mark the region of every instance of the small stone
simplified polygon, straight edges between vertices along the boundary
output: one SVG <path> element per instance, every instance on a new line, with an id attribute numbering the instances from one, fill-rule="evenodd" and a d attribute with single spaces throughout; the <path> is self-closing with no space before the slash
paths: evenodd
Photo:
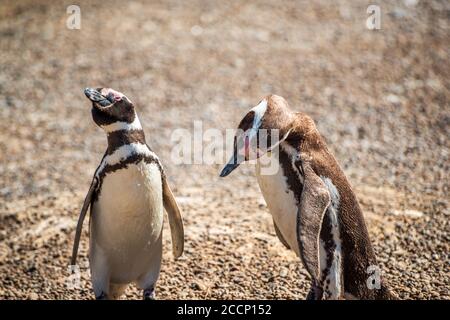
<path id="1" fill-rule="evenodd" d="M 195 290 L 201 291 L 205 291 L 207 288 L 207 286 L 202 282 L 198 280 L 196 281 L 194 281 L 191 285 L 191 287 Z"/>
<path id="2" fill-rule="evenodd" d="M 401 100 L 400 99 L 397 95 L 392 94 L 388 94 L 390 95 L 386 96 L 386 101 L 392 104 L 396 104 L 400 103 Z"/>
<path id="3" fill-rule="evenodd" d="M 282 268 L 280 271 L 280 276 L 282 277 L 286 277 L 288 274 L 288 270 L 286 268 Z"/>
<path id="4" fill-rule="evenodd" d="M 243 279 L 239 277 L 234 277 L 233 280 L 234 283 L 238 284 L 242 283 Z"/>
<path id="5" fill-rule="evenodd" d="M 39 298 L 38 294 L 34 292 L 33 292 L 29 294 L 28 299 L 31 300 L 38 300 Z"/>
<path id="6" fill-rule="evenodd" d="M 203 31 L 203 28 L 202 27 L 198 25 L 194 25 L 191 29 L 191 33 L 192 35 L 197 37 L 201 35 L 202 35 Z"/>

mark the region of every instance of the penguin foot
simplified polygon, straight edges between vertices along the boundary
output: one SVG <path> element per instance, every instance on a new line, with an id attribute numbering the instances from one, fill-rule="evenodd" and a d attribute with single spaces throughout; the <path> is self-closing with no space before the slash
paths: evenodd
<path id="1" fill-rule="evenodd" d="M 108 298 L 107 294 L 105 294 L 102 290 L 102 293 L 98 296 L 95 297 L 96 300 L 108 300 Z"/>
<path id="2" fill-rule="evenodd" d="M 146 289 L 143 292 L 143 299 L 146 300 L 156 300 L 156 297 L 154 287 Z"/>

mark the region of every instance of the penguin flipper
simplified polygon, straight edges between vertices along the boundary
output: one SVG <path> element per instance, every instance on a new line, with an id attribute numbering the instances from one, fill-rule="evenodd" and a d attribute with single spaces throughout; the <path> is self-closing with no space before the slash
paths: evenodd
<path id="1" fill-rule="evenodd" d="M 314 282 L 318 283 L 320 278 L 319 251 L 319 242 L 322 223 L 325 213 L 331 201 L 331 197 L 325 184 L 322 180 L 313 170 L 309 161 L 301 161 L 295 161 L 295 165 L 299 171 L 303 173 L 304 182 L 297 213 L 297 238 L 301 258 L 307 270 L 310 274 Z"/>
<path id="2" fill-rule="evenodd" d="M 180 211 L 174 196 L 168 184 L 167 180 L 164 175 L 162 180 L 163 188 L 163 199 L 164 207 L 168 215 L 169 223 L 171 231 L 172 245 L 173 252 L 175 259 L 181 256 L 183 252 L 184 248 L 184 230 L 183 223 Z"/>
<path id="3" fill-rule="evenodd" d="M 98 182 L 97 178 L 95 177 L 94 177 L 91 184 L 90 188 L 85 198 L 79 217 L 76 229 L 75 239 L 74 240 L 73 248 L 71 260 L 71 265 L 75 265 L 77 256 L 78 250 L 81 234 L 83 223 L 88 209 L 91 204 L 93 196 L 95 192 Z"/>
<path id="4" fill-rule="evenodd" d="M 274 228 L 277 236 L 281 242 L 287 249 L 291 249 L 288 243 L 287 242 L 284 238 L 276 224 L 274 220 L 273 219 Z"/>

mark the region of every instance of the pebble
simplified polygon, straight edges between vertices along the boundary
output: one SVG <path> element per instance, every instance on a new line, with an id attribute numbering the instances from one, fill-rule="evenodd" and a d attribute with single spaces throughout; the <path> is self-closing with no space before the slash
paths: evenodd
<path id="1" fill-rule="evenodd" d="M 29 294 L 28 299 L 33 300 L 38 300 L 39 298 L 38 294 L 33 292 L 34 293 L 30 293 L 30 296 Z"/>
<path id="2" fill-rule="evenodd" d="M 282 277 L 286 277 L 288 274 L 288 270 L 286 268 L 282 268 L 280 271 L 280 276 Z"/>

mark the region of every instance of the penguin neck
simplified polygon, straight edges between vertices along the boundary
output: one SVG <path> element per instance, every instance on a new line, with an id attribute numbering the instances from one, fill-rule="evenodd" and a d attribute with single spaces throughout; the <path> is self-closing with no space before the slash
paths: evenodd
<path id="1" fill-rule="evenodd" d="M 108 143 L 107 154 L 111 154 L 117 149 L 124 145 L 128 145 L 133 143 L 137 143 L 141 144 L 146 145 L 145 136 L 144 132 L 141 128 L 136 130 L 119 130 L 107 133 L 107 139 Z"/>

